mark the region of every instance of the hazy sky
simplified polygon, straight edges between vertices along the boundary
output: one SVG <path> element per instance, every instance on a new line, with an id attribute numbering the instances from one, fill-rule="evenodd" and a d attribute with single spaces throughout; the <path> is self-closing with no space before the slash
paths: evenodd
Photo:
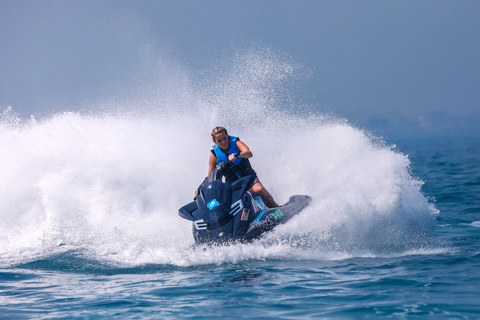
<path id="1" fill-rule="evenodd" d="M 260 45 L 285 54 L 314 72 L 305 90 L 311 92 L 312 102 L 322 108 L 347 116 L 369 115 L 374 116 L 390 113 L 419 114 L 435 111 L 464 115 L 478 113 L 480 109 L 480 1 L 412 0 L 385 1 L 338 0 L 332 1 L 285 1 L 281 0 L 261 1 L 104 1 L 0 0 L 0 107 L 10 106 L 22 114 L 62 110 L 112 95 L 137 80 L 131 78 L 142 66 L 138 55 L 147 54 L 138 48 L 153 47 L 165 58 L 192 70 L 205 68 L 221 56 L 225 57 L 239 49 Z"/>

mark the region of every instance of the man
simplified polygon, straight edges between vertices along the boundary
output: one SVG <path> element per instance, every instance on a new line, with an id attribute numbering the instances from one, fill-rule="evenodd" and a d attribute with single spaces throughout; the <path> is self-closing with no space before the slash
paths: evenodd
<path id="1" fill-rule="evenodd" d="M 223 127 L 217 127 L 213 129 L 211 134 L 214 144 L 209 160 L 209 164 L 208 175 L 215 169 L 218 164 L 228 160 L 233 162 L 233 167 L 225 175 L 226 181 L 230 183 L 243 177 L 250 175 L 256 175 L 248 159 L 252 157 L 253 155 L 248 146 L 237 137 L 229 136 L 226 129 Z M 278 205 L 268 191 L 264 187 L 257 176 L 250 191 L 254 194 L 259 195 L 267 207 L 272 208 L 278 207 Z"/>

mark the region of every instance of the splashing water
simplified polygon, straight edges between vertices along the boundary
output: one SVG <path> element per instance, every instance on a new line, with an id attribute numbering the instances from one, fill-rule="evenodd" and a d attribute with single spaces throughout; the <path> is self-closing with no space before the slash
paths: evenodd
<path id="1" fill-rule="evenodd" d="M 157 93 L 153 102 L 147 99 L 129 100 L 126 108 L 117 100 L 114 111 L 93 113 L 67 112 L 40 119 L 21 120 L 10 108 L 3 108 L 0 125 L 0 177 L 0 267 L 13 266 L 61 252 L 72 251 L 99 261 L 124 265 L 159 264 L 192 265 L 241 261 L 247 259 L 340 259 L 344 257 L 395 254 L 421 248 L 425 238 L 434 231 L 437 211 L 420 192 L 422 182 L 411 177 L 408 158 L 374 139 L 345 121 L 320 115 L 304 115 L 290 108 L 291 101 L 287 101 L 290 79 L 295 76 L 296 67 L 268 51 L 256 54 L 250 52 L 237 60 L 228 71 L 207 83 L 171 82 L 183 84 L 162 96 Z M 193 192 L 205 175 L 211 145 L 210 130 L 217 125 L 226 126 L 231 134 L 240 136 L 253 152 L 252 163 L 262 181 L 278 201 L 283 204 L 291 194 L 309 194 L 313 199 L 311 205 L 296 217 L 254 243 L 197 250 L 192 248 L 191 223 L 177 216 L 178 208 L 192 200 Z"/>

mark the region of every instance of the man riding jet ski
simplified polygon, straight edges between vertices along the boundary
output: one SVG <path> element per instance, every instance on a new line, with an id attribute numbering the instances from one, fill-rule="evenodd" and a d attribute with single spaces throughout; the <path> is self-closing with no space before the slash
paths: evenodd
<path id="1" fill-rule="evenodd" d="M 304 195 L 293 195 L 286 204 L 280 207 L 275 202 L 271 196 L 258 179 L 248 160 L 252 155 L 247 146 L 239 141 L 236 137 L 228 136 L 225 127 L 216 127 L 211 134 L 215 143 L 209 163 L 209 173 L 195 193 L 195 200 L 179 209 L 179 215 L 185 219 L 193 221 L 193 233 L 196 244 L 220 244 L 238 241 L 247 242 L 260 237 L 264 233 L 271 230 L 277 225 L 287 221 L 309 204 L 311 197 Z M 254 197 L 251 192 L 259 195 Z"/>
<path id="2" fill-rule="evenodd" d="M 209 160 L 209 167 L 207 175 L 208 176 L 218 164 L 228 160 L 233 162 L 233 166 L 231 166 L 223 173 L 226 181 L 231 183 L 243 177 L 250 175 L 255 175 L 256 178 L 250 192 L 259 196 L 268 207 L 278 207 L 278 205 L 270 194 L 259 180 L 248 159 L 252 157 L 253 155 L 248 146 L 237 137 L 229 136 L 226 129 L 223 127 L 217 127 L 212 130 L 211 136 L 214 143 Z"/>

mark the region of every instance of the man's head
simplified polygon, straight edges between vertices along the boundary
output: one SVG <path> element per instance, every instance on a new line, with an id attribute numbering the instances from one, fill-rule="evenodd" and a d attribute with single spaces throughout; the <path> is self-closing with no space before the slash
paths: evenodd
<path id="1" fill-rule="evenodd" d="M 229 139 L 227 131 L 224 127 L 218 126 L 213 129 L 211 134 L 213 142 L 217 144 L 221 149 L 228 149 L 229 145 Z"/>

